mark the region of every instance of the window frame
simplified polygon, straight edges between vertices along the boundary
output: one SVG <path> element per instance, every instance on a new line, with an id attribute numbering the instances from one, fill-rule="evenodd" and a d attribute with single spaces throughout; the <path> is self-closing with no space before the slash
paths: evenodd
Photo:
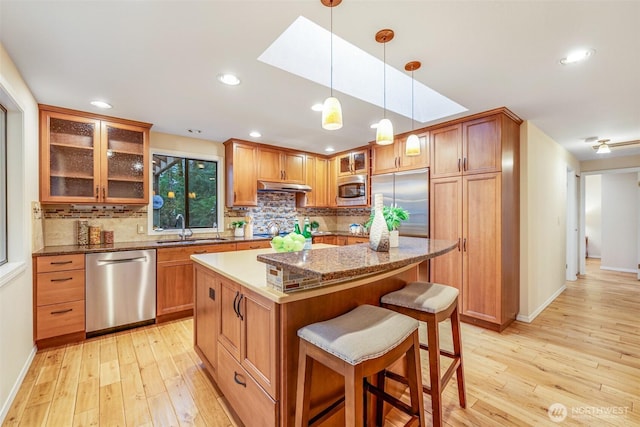
<path id="1" fill-rule="evenodd" d="M 192 228 L 193 234 L 198 234 L 218 232 L 224 231 L 224 203 L 225 199 L 224 168 L 224 158 L 216 155 L 210 155 L 199 153 L 156 148 L 151 147 L 149 159 L 149 194 L 153 194 L 153 155 L 164 155 L 183 158 L 191 160 L 199 160 L 217 162 L 216 173 L 217 171 L 216 181 L 218 184 L 218 195 L 216 205 L 218 227 L 202 228 Z M 147 234 L 153 236 L 176 235 L 179 229 L 172 229 L 159 231 L 153 230 L 153 197 L 150 197 L 147 216 Z"/>
<path id="2" fill-rule="evenodd" d="M 7 160 L 7 128 L 8 124 L 7 115 L 7 109 L 2 105 L 0 105 L 0 192 L 0 234 L 1 238 L 0 245 L 0 265 L 8 264 L 8 248 L 9 244 L 8 233 L 8 215 L 7 208 L 8 204 L 7 195 L 7 188 L 8 174 L 7 169 L 8 165 Z"/>

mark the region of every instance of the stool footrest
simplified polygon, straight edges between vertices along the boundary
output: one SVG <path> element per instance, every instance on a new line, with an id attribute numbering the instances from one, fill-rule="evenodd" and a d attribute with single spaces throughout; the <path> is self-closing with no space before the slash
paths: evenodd
<path id="1" fill-rule="evenodd" d="M 375 386 L 370 383 L 365 379 L 364 384 L 365 390 L 371 393 L 377 397 L 391 404 L 404 412 L 408 415 L 412 417 L 411 421 L 418 418 L 418 414 L 416 414 L 410 406 L 393 396 L 387 393 L 381 389 Z"/>
<path id="2" fill-rule="evenodd" d="M 457 355 L 452 352 L 448 351 L 449 350 L 440 349 L 440 355 L 448 357 L 454 359 L 458 357 Z M 420 349 L 427 351 L 428 351 L 428 345 L 421 343 L 420 345 Z"/>
<path id="3" fill-rule="evenodd" d="M 323 423 L 337 412 L 343 408 L 345 404 L 345 398 L 346 397 L 342 396 L 320 412 L 311 419 L 309 421 L 308 426 L 313 427 L 317 425 L 321 425 Z"/>

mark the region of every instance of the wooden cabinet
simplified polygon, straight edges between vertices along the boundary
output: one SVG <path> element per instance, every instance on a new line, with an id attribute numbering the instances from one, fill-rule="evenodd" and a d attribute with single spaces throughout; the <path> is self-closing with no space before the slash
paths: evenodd
<path id="1" fill-rule="evenodd" d="M 327 184 L 327 207 L 337 207 L 337 158 L 334 157 L 328 160 L 327 165 L 327 177 L 328 175 Z"/>
<path id="2" fill-rule="evenodd" d="M 258 150 L 256 145 L 234 140 L 229 140 L 224 143 L 225 147 L 226 201 L 227 207 L 236 206 L 257 206 L 257 170 Z"/>
<path id="3" fill-rule="evenodd" d="M 313 243 L 322 243 L 336 245 L 337 243 L 337 236 L 333 235 L 328 235 L 324 236 L 313 236 Z"/>
<path id="4" fill-rule="evenodd" d="M 194 348 L 209 370 L 216 379 L 217 364 L 218 340 L 217 332 L 218 328 L 218 321 L 220 286 L 216 280 L 216 276 L 207 269 L 199 268 L 195 268 L 195 275 L 194 328 Z"/>
<path id="5" fill-rule="evenodd" d="M 279 343 L 277 335 L 279 329 L 278 314 L 275 303 L 229 279 L 196 264 L 195 269 L 196 285 L 196 298 L 195 343 L 197 352 L 206 357 L 209 363 L 208 367 L 220 388 L 245 425 L 268 426 L 275 426 L 279 418 L 278 405 L 279 391 L 277 382 L 279 361 L 277 347 Z M 218 343 L 211 341 L 214 336 Z M 212 355 L 214 348 L 217 353 Z"/>
<path id="6" fill-rule="evenodd" d="M 368 154 L 367 156 L 368 149 L 363 149 L 361 150 L 353 151 L 348 153 L 344 153 L 337 156 L 337 162 L 338 176 L 357 174 L 368 174 Z"/>
<path id="7" fill-rule="evenodd" d="M 431 131 L 431 156 L 432 178 L 439 178 L 467 174 L 500 172 L 503 159 L 502 137 L 501 133 L 502 115 L 492 115 L 444 127 Z"/>
<path id="8" fill-rule="evenodd" d="M 305 182 L 305 154 L 283 151 L 267 147 L 261 146 L 258 149 L 258 180 L 304 184 Z"/>
<path id="9" fill-rule="evenodd" d="M 369 243 L 369 237 L 367 236 L 348 236 L 347 239 L 347 243 L 348 245 L 365 243 Z"/>
<path id="10" fill-rule="evenodd" d="M 50 106 L 40 105 L 40 200 L 44 203 L 109 203 L 148 204 L 148 170 L 149 132 L 150 124 L 118 119 Z"/>
<path id="11" fill-rule="evenodd" d="M 500 331 L 514 320 L 519 308 L 519 121 L 507 112 L 493 113 L 431 131 L 431 170 L 436 177 L 431 180 L 430 201 L 430 237 L 434 239 L 458 240 L 458 249 L 431 260 L 430 273 L 431 281 L 459 288 L 461 313 L 463 321 Z"/>
<path id="12" fill-rule="evenodd" d="M 420 154 L 415 156 L 408 156 L 405 154 L 406 148 L 406 140 L 409 134 L 396 136 L 394 144 L 389 145 L 372 145 L 372 175 L 374 175 L 409 170 L 425 168 L 429 166 L 429 146 L 428 142 L 429 136 L 429 132 L 422 132 L 417 134 L 420 142 Z"/>
<path id="13" fill-rule="evenodd" d="M 306 156 L 305 177 L 306 175 L 305 183 L 311 187 L 312 191 L 305 193 L 297 193 L 297 206 L 302 207 L 326 207 L 329 205 L 328 194 L 328 160 L 324 158 L 308 155 Z"/>
<path id="14" fill-rule="evenodd" d="M 83 254 L 75 254 L 71 255 L 47 256 L 37 257 L 34 261 L 35 269 L 34 292 L 34 338 L 39 348 L 84 339 L 85 335 L 85 258 Z"/>
<path id="15" fill-rule="evenodd" d="M 257 241 L 237 242 L 236 245 L 236 250 L 245 250 L 265 248 L 270 248 L 270 241 L 268 240 L 260 240 L 262 241 Z"/>
<path id="16" fill-rule="evenodd" d="M 189 256 L 197 254 L 232 251 L 236 250 L 236 243 L 226 243 L 222 244 L 187 246 L 168 248 L 161 248 L 157 250 L 157 274 L 156 297 L 156 319 L 158 323 L 192 315 L 194 300 L 193 275 L 193 264 Z"/>
<path id="17" fill-rule="evenodd" d="M 348 240 L 347 236 L 336 236 L 336 245 L 343 246 L 344 246 L 348 244 Z"/>

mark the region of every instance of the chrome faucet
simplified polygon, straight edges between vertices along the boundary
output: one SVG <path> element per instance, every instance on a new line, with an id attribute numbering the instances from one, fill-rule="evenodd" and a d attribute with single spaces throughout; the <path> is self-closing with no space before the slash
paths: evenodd
<path id="1" fill-rule="evenodd" d="M 179 235 L 181 240 L 184 240 L 188 237 L 192 236 L 193 233 L 192 230 L 188 229 L 185 228 L 185 219 L 183 215 L 179 213 L 176 217 L 176 226 L 178 223 L 178 221 L 181 221 L 181 231 L 177 234 Z"/>

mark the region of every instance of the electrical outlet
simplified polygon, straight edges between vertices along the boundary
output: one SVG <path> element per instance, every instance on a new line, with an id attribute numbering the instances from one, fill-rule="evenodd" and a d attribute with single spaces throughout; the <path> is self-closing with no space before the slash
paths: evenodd
<path id="1" fill-rule="evenodd" d="M 144 226 L 145 225 L 139 224 L 137 226 L 137 233 L 140 234 L 144 234 Z"/>

